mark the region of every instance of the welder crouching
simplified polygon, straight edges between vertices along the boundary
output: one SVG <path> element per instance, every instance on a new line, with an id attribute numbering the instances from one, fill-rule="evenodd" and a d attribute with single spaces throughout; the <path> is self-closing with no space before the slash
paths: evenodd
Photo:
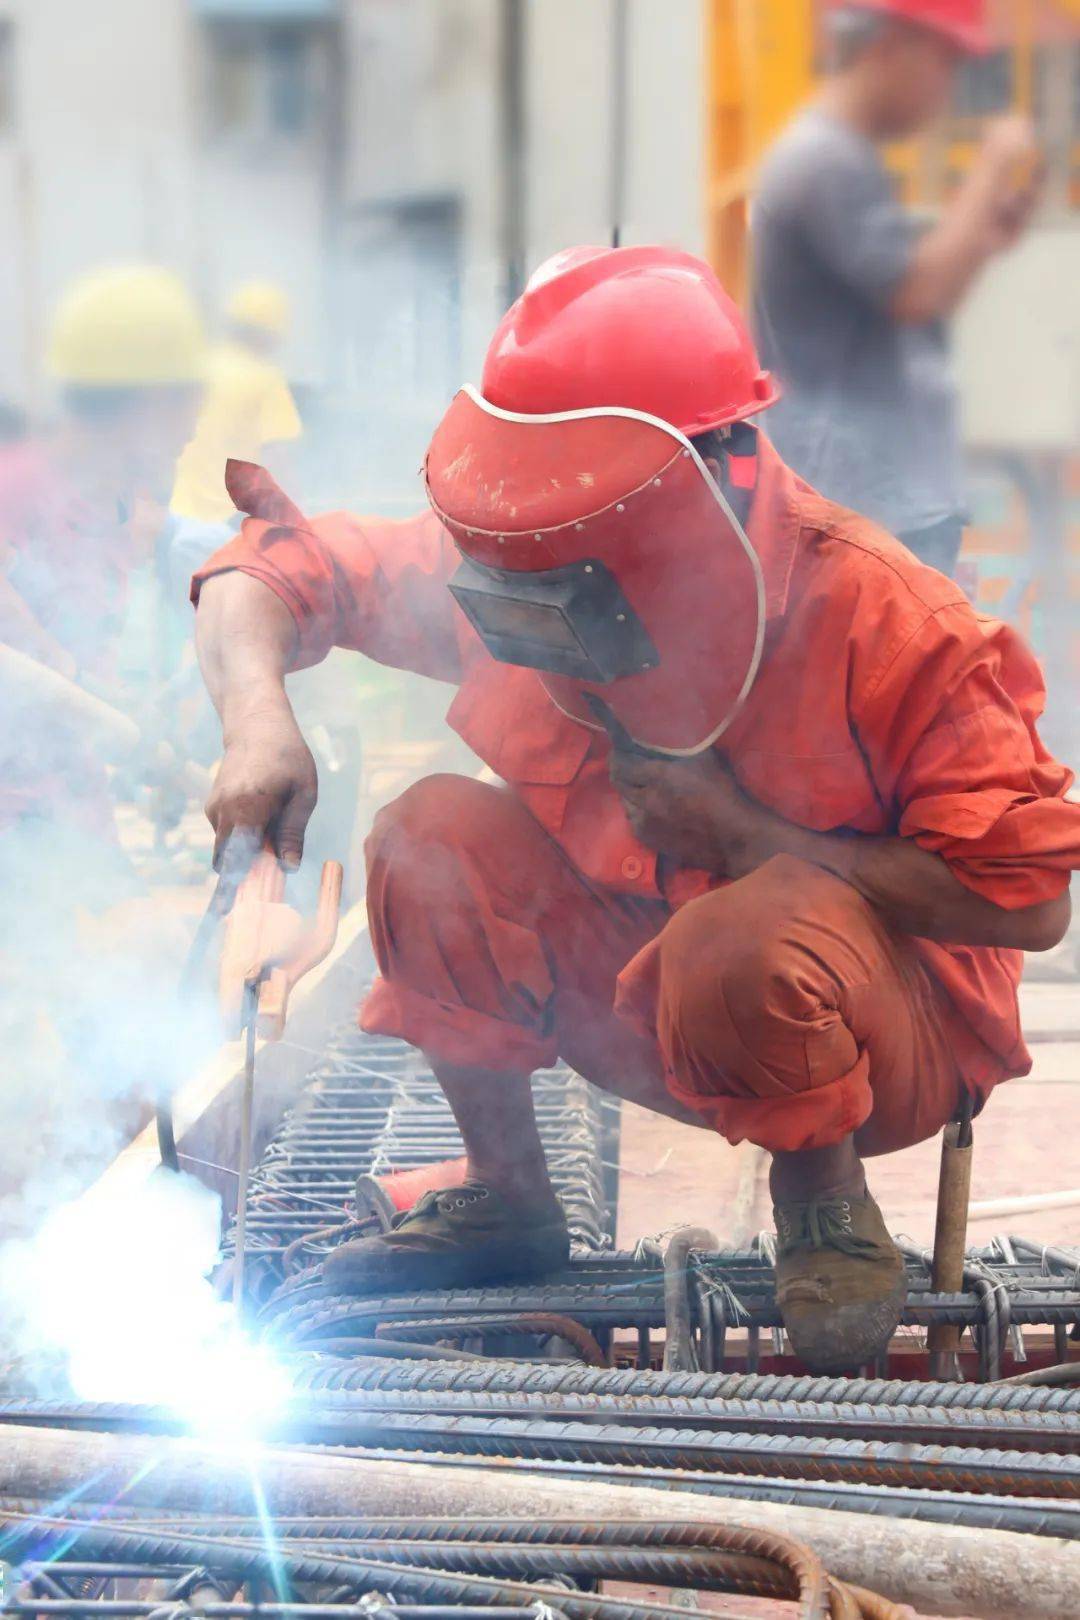
<path id="1" fill-rule="evenodd" d="M 324 1263 L 330 1286 L 356 1292 L 497 1281 L 544 1272 L 567 1257 L 567 1235 L 533 1119 L 529 1074 L 561 1057 L 602 1088 L 772 1153 L 779 1305 L 796 1352 L 815 1369 L 851 1368 L 886 1344 L 904 1303 L 904 1265 L 865 1182 L 863 1160 L 934 1135 L 968 1092 L 977 1100 L 1030 1065 L 1016 1018 L 1021 951 L 1052 946 L 1067 927 L 1069 872 L 1080 858 L 1080 808 L 1064 799 L 1071 774 L 1045 752 L 1035 729 L 1044 691 L 1036 662 L 1010 626 L 976 617 L 960 590 L 871 523 L 823 499 L 790 472 L 752 420 L 776 399 L 735 308 L 703 262 L 667 248 L 573 249 L 544 265 L 495 331 L 479 389 L 463 388 L 437 428 L 424 465 L 431 511 L 407 522 L 302 515 L 258 468 L 231 463 L 230 489 L 248 516 L 241 533 L 195 576 L 201 659 L 225 729 L 225 755 L 208 811 L 221 842 L 240 824 L 268 832 L 285 862 L 295 865 L 315 795 L 314 766 L 285 697 L 284 676 L 340 645 L 456 684 L 448 720 L 502 784 L 439 775 L 420 782 L 379 814 L 368 842 L 368 910 L 380 975 L 362 1011 L 363 1027 L 419 1046 L 451 1102 L 469 1157 L 467 1185 L 428 1194 L 384 1236 L 343 1244 Z"/>

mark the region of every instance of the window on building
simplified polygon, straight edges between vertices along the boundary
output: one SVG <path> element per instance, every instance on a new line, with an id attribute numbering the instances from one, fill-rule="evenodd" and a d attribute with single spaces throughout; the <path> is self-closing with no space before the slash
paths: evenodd
<path id="1" fill-rule="evenodd" d="M 355 427 L 348 462 L 362 489 L 396 491 L 415 489 L 416 475 L 432 426 L 460 383 L 462 372 L 462 200 L 458 195 L 442 193 L 369 202 L 352 209 L 344 222 L 331 318 L 339 383 L 355 414 Z"/>
<path id="2" fill-rule="evenodd" d="M 298 144 L 318 134 L 323 128 L 327 104 L 334 25 L 323 19 L 223 17 L 207 19 L 207 125 L 212 137 L 249 144 Z"/>

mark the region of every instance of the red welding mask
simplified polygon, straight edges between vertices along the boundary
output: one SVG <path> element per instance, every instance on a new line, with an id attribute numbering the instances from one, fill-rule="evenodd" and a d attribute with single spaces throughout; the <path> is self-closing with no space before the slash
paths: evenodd
<path id="1" fill-rule="evenodd" d="M 660 418 L 632 408 L 609 407 L 529 416 L 498 407 L 467 386 L 458 393 L 434 435 L 425 464 L 429 500 L 461 551 L 462 563 L 449 588 L 492 655 L 503 662 L 535 668 L 553 701 L 577 722 L 596 727 L 598 698 L 637 746 L 663 754 L 690 755 L 706 750 L 727 728 L 749 690 L 760 660 L 764 625 L 764 589 L 761 565 L 731 502 L 685 433 Z"/>

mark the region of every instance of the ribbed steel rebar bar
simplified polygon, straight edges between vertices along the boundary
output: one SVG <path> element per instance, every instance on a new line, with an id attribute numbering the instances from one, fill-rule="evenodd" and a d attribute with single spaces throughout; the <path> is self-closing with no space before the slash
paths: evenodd
<path id="1" fill-rule="evenodd" d="M 1074 1499 L 1080 1498 L 1080 1474 L 1073 1457 L 1053 1454 L 867 1441 L 625 1428 L 595 1424 L 403 1415 L 338 1420 L 338 1426 L 319 1426 L 318 1436 L 347 1446 L 377 1444 L 431 1451 L 457 1451 L 474 1457 L 543 1458 L 639 1464 L 695 1470 L 776 1474 L 781 1476 Z"/>
<path id="2" fill-rule="evenodd" d="M 870 1593 L 868 1607 L 826 1576 L 818 1559 L 804 1545 L 777 1533 L 704 1523 L 611 1521 L 588 1526 L 559 1520 L 532 1522 L 481 1519 L 466 1521 L 387 1519 L 354 1525 L 338 1558 L 351 1569 L 371 1562 L 357 1560 L 352 1542 L 374 1542 L 380 1563 L 386 1559 L 431 1573 L 430 1562 L 437 1560 L 435 1575 L 493 1573 L 517 1581 L 531 1581 L 556 1569 L 560 1574 L 799 1597 L 801 1613 L 811 1620 L 830 1614 L 897 1616 L 896 1607 Z M 198 1545 L 201 1539 L 188 1533 L 166 1537 L 144 1522 L 133 1526 L 110 1525 L 105 1533 L 128 1555 L 158 1559 L 164 1544 Z M 331 1549 L 326 1535 L 293 1537 L 303 1520 L 275 1526 L 276 1546 L 286 1566 L 315 1560 L 325 1565 Z M 228 1535 L 202 1539 L 202 1547 L 237 1548 L 244 1541 L 260 1548 L 265 1532 L 256 1520 L 230 1524 Z M 12 1515 L 8 1526 L 23 1526 L 27 1535 L 43 1527 L 63 1535 L 64 1520 L 29 1522 Z M 82 1520 L 82 1527 L 73 1536 L 80 1557 L 99 1529 Z M 569 1606 L 559 1598 L 569 1615 L 578 1612 L 572 1595 Z M 212 1569 L 222 1565 L 220 1555 L 205 1560 Z M 598 1614 L 595 1602 L 583 1605 L 585 1614 Z"/>
<path id="3" fill-rule="evenodd" d="M 1080 1472 L 1075 1465 L 1075 1445 L 1066 1453 L 908 1443 L 886 1440 L 763 1434 L 553 1420 L 366 1411 L 361 1404 L 336 1404 L 293 1410 L 270 1428 L 268 1438 L 293 1442 L 457 1453 L 472 1456 L 636 1465 L 707 1472 L 714 1471 L 1037 1497 L 1080 1500 Z M 0 1417 L 36 1425 L 183 1433 L 183 1422 L 169 1411 L 94 1403 L 80 1407 L 64 1403 L 21 1401 L 0 1405 Z"/>
<path id="4" fill-rule="evenodd" d="M 391 1513 L 412 1517 L 456 1517 L 464 1511 L 495 1518 L 686 1519 L 773 1529 L 808 1542 L 842 1578 L 888 1591 L 930 1615 L 981 1615 L 984 1620 L 1049 1620 L 1080 1619 L 1080 1549 L 1075 1544 L 984 1530 L 863 1517 L 759 1501 L 718 1501 L 711 1491 L 692 1497 L 605 1481 L 599 1473 L 575 1477 L 573 1471 L 528 1464 L 518 1468 L 482 1466 L 471 1460 L 412 1456 L 405 1462 L 372 1452 L 347 1454 L 303 1447 L 263 1447 L 258 1454 L 257 1483 L 248 1453 L 155 1435 L 113 1434 L 27 1427 L 0 1424 L 0 1492 L 56 1500 L 91 1489 L 100 1496 L 209 1514 L 313 1513 L 355 1515 Z M 685 1476 L 707 1485 L 716 1475 Z"/>
<path id="5" fill-rule="evenodd" d="M 1069 1453 L 1080 1448 L 1080 1413 L 1020 1412 L 997 1408 L 902 1407 L 873 1403 L 705 1399 L 701 1397 L 621 1396 L 572 1392 L 554 1396 L 541 1392 L 393 1390 L 379 1388 L 362 1392 L 327 1390 L 296 1396 L 267 1427 L 267 1435 L 282 1439 L 333 1429 L 338 1420 L 364 1424 L 385 1416 L 498 1419 L 516 1422 L 576 1423 L 602 1421 L 611 1426 L 665 1430 L 883 1441 L 967 1447 L 971 1449 Z M 183 1420 L 169 1407 L 0 1397 L 0 1421 L 96 1428 L 182 1432 Z M 535 1363 L 538 1379 L 549 1369 Z"/>
<path id="6" fill-rule="evenodd" d="M 1080 1540 L 1080 1503 L 933 1489 L 771 1477 L 765 1475 L 709 1473 L 635 1465 L 611 1465 L 531 1459 L 527 1468 L 541 1480 L 608 1484 L 805 1508 L 819 1508 L 883 1519 L 906 1519 L 925 1524 L 963 1527 L 972 1530 L 1003 1530 L 1070 1541 Z M 475 1468 L 476 1460 L 467 1454 L 425 1453 L 372 1447 L 363 1453 L 371 1461 L 419 1462 L 445 1470 Z"/>
<path id="7" fill-rule="evenodd" d="M 572 1391 L 558 1396 L 525 1387 L 518 1391 L 488 1390 L 481 1392 L 375 1388 L 362 1391 L 321 1390 L 310 1397 L 309 1409 L 325 1412 L 479 1416 L 558 1421 L 604 1420 L 618 1424 L 754 1433 L 815 1435 L 826 1438 L 862 1438 L 1020 1450 L 1068 1452 L 1080 1445 L 1080 1413 L 1019 1412 L 1004 1408 L 903 1407 L 870 1402 L 823 1402 L 738 1399 L 718 1400 L 699 1397 L 605 1395 Z M 537 1383 L 549 1369 L 537 1368 Z M 0 1403 L 0 1421 L 8 1410 Z"/>
<path id="8" fill-rule="evenodd" d="M 802 1375 L 755 1375 L 739 1373 L 666 1373 L 634 1369 L 597 1369 L 573 1366 L 538 1369 L 534 1364 L 505 1361 L 467 1368 L 430 1367 L 388 1362 L 341 1363 L 310 1353 L 297 1353 L 291 1360 L 294 1387 L 299 1390 L 360 1390 L 393 1389 L 432 1392 L 532 1391 L 544 1396 L 574 1393 L 646 1397 L 773 1400 L 837 1403 L 843 1402 L 965 1410 L 1080 1412 L 1080 1390 L 1061 1387 L 962 1384 Z"/>
<path id="9" fill-rule="evenodd" d="M 77 1547 L 102 1558 L 121 1557 L 139 1563 L 177 1565 L 198 1563 L 244 1580 L 257 1576 L 273 1581 L 285 1573 L 291 1580 L 341 1586 L 360 1592 L 373 1589 L 394 1599 L 399 1595 L 418 1604 L 430 1601 L 525 1607 L 541 1599 L 563 1609 L 572 1620 L 651 1620 L 658 1614 L 677 1620 L 679 1611 L 663 1605 L 636 1604 L 616 1599 L 588 1598 L 555 1587 L 521 1586 L 482 1577 L 411 1568 L 357 1556 L 329 1558 L 221 1538 L 204 1538 L 132 1529 L 86 1525 L 78 1529 Z M 72 1524 L 58 1521 L 47 1537 L 40 1523 L 32 1526 L 5 1517 L 0 1505 L 0 1523 L 9 1563 L 17 1561 L 20 1536 L 31 1537 L 36 1557 L 41 1555 L 41 1541 L 50 1539 L 61 1549 L 71 1544 Z"/>

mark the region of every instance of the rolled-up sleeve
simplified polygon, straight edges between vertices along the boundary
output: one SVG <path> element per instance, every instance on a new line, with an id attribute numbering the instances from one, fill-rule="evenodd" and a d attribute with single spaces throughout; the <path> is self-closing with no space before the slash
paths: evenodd
<path id="1" fill-rule="evenodd" d="M 881 794 L 891 808 L 899 834 L 940 855 L 965 886 L 1006 909 L 1018 909 L 1056 897 L 1067 888 L 1070 872 L 1080 864 L 1080 805 L 1066 798 L 1073 774 L 1046 751 L 1036 730 L 1044 699 L 1043 681 L 1035 659 L 1012 629 L 998 621 L 981 620 L 965 608 L 950 607 L 928 617 L 866 694 L 859 719 L 860 740 L 870 759 Z"/>
<path id="2" fill-rule="evenodd" d="M 190 596 L 196 605 L 205 580 L 235 569 L 258 579 L 276 594 L 292 615 L 298 633 L 290 667 L 296 670 L 320 662 L 334 646 L 360 651 L 381 663 L 455 683 L 478 644 L 446 585 L 458 562 L 453 543 L 431 511 L 408 520 L 359 519 L 341 512 L 307 521 L 262 469 L 230 462 L 228 487 L 239 507 L 249 513 L 238 534 L 209 558 L 193 577 Z"/>

